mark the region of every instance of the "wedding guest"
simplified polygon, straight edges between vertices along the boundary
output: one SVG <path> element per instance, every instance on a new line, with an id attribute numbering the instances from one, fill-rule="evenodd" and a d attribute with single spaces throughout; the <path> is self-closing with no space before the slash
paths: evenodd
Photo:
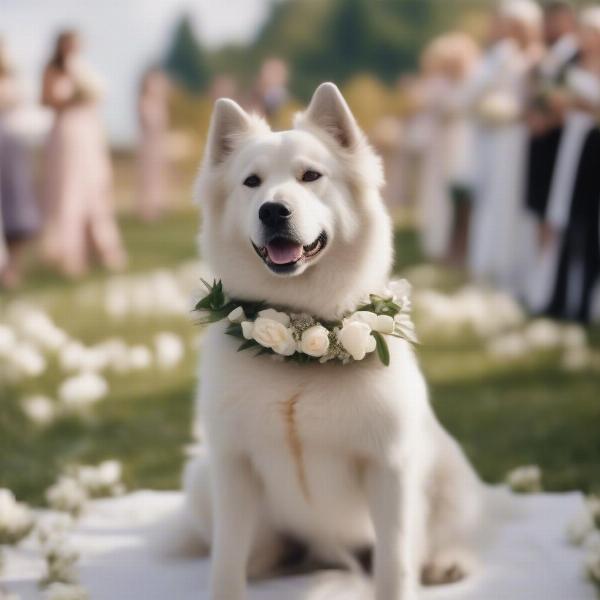
<path id="1" fill-rule="evenodd" d="M 569 67 L 575 64 L 579 53 L 576 31 L 577 27 L 576 15 L 571 6 L 563 2 L 553 2 L 545 7 L 545 24 L 544 28 L 547 51 L 533 74 L 532 91 L 528 109 L 528 120 L 530 128 L 526 206 L 543 223 L 548 198 L 551 176 L 556 158 L 562 130 L 562 113 L 553 109 L 550 102 L 551 92 L 564 85 L 565 77 Z"/>
<path id="2" fill-rule="evenodd" d="M 417 113 L 411 125 L 410 134 L 420 147 L 419 151 L 420 163 L 416 192 L 417 196 L 417 219 L 422 250 L 427 257 L 433 260 L 443 260 L 446 256 L 449 244 L 452 221 L 452 208 L 447 185 L 445 167 L 445 145 L 440 143 L 444 125 L 442 110 L 443 97 L 447 90 L 447 82 L 444 75 L 445 38 L 442 36 L 433 40 L 425 49 L 421 58 L 421 74 L 410 91 L 410 101 Z"/>
<path id="3" fill-rule="evenodd" d="M 44 250 L 46 258 L 68 276 L 79 276 L 88 269 L 93 253 L 106 268 L 121 269 L 124 265 L 126 258 L 115 219 L 112 198 L 112 171 L 108 148 L 98 108 L 102 93 L 102 86 L 97 75 L 81 58 L 81 43 L 78 33 L 66 30 L 58 36 L 52 56 L 44 72 L 43 80 L 42 103 L 54 112 L 54 123 L 45 148 L 45 194 L 46 224 L 44 235 Z"/>
<path id="4" fill-rule="evenodd" d="M 40 216 L 33 184 L 31 157 L 29 151 L 18 134 L 11 126 L 11 120 L 22 100 L 22 93 L 13 67 L 9 58 L 5 44 L 0 39 L 0 222 L 2 226 L 0 230 L 1 244 L 4 249 L 4 267 L 0 269 L 0 284 L 6 288 L 14 288 L 20 284 L 22 277 L 22 254 L 27 242 L 38 233 L 40 226 Z"/>
<path id="5" fill-rule="evenodd" d="M 160 217 L 165 208 L 167 201 L 167 142 L 169 130 L 169 100 L 170 84 L 164 72 L 158 68 L 152 68 L 146 72 L 142 79 L 138 101 L 138 110 L 140 130 L 140 137 L 138 149 L 138 171 L 137 212 L 143 221 L 153 221 Z"/>
<path id="6" fill-rule="evenodd" d="M 472 226 L 469 236 L 469 263 L 471 271 L 477 279 L 492 282 L 517 296 L 521 295 L 526 276 L 521 249 L 525 167 L 527 144 L 527 131 L 523 120 L 528 78 L 542 55 L 541 35 L 542 13 L 537 4 L 528 0 L 508 0 L 500 5 L 494 20 L 493 41 L 472 84 L 470 93 L 477 115 L 475 198 Z"/>
<path id="7" fill-rule="evenodd" d="M 600 7 L 591 7 L 582 12 L 580 23 L 580 39 L 581 57 L 578 65 L 570 68 L 566 75 L 566 93 L 555 94 L 554 105 L 561 105 L 566 112 L 566 118 L 551 186 L 547 214 L 547 250 L 550 278 L 548 288 L 550 292 L 546 312 L 553 316 L 586 322 L 590 319 L 593 292 L 600 278 L 600 131 L 598 124 L 600 113 Z"/>
<path id="8" fill-rule="evenodd" d="M 447 88 L 442 98 L 443 138 L 439 141 L 444 144 L 445 156 L 445 182 L 452 204 L 452 220 L 447 255 L 451 263 L 457 266 L 462 266 L 465 260 L 473 191 L 472 186 L 472 175 L 475 157 L 474 140 L 474 126 L 469 109 L 469 88 L 480 57 L 479 48 L 472 38 L 462 33 L 454 33 L 446 36 L 446 50 L 444 59 L 443 70 L 447 84 Z"/>
<path id="9" fill-rule="evenodd" d="M 269 58 L 262 63 L 256 86 L 253 95 L 252 104 L 256 111 L 264 115 L 267 119 L 271 119 L 275 117 L 280 109 L 289 98 L 289 93 L 287 88 L 289 76 L 289 70 L 286 62 L 278 58 Z"/>

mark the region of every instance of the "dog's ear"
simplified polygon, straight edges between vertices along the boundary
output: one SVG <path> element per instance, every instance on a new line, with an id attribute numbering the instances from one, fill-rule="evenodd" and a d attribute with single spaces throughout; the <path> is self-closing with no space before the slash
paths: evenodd
<path id="1" fill-rule="evenodd" d="M 336 85 L 329 81 L 320 85 L 316 90 L 304 115 L 306 119 L 329 134 L 343 147 L 348 149 L 354 147 L 361 138 L 361 134 L 357 123 L 348 105 Z"/>
<path id="2" fill-rule="evenodd" d="M 214 165 L 220 164 L 232 152 L 236 137 L 248 131 L 250 127 L 250 119 L 247 113 L 233 100 L 226 98 L 220 98 L 215 103 L 209 128 L 206 151 L 208 155 L 208 160 Z"/>

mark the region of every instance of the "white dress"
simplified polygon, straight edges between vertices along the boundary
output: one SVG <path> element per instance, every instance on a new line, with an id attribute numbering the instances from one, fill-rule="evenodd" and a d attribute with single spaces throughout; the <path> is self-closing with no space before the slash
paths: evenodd
<path id="1" fill-rule="evenodd" d="M 521 240 L 528 235 L 523 235 L 525 212 L 523 208 L 527 131 L 520 118 L 524 107 L 526 85 L 529 63 L 514 43 L 509 40 L 503 40 L 490 49 L 472 83 L 472 101 L 478 116 L 475 146 L 474 193 L 475 199 L 469 243 L 468 262 L 472 273 L 476 279 L 492 282 L 518 296 L 521 292 L 525 266 L 522 259 Z"/>
<path id="2" fill-rule="evenodd" d="M 449 243 L 453 217 L 452 206 L 447 184 L 445 129 L 441 101 L 447 88 L 447 82 L 440 78 L 432 78 L 424 84 L 425 108 L 420 117 L 419 123 L 423 146 L 422 160 L 418 184 L 418 222 L 423 252 L 429 259 L 438 260 L 446 256 Z"/>

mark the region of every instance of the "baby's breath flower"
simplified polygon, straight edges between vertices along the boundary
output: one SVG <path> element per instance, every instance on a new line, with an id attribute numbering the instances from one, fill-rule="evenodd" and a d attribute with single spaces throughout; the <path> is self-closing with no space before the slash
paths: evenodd
<path id="1" fill-rule="evenodd" d="M 74 516 L 78 516 L 81 512 L 88 498 L 87 491 L 76 478 L 67 476 L 61 476 L 57 482 L 47 490 L 46 495 L 47 500 L 50 507 L 56 510 L 69 513 Z"/>
<path id="2" fill-rule="evenodd" d="M 44 555 L 46 562 L 46 575 L 42 583 L 47 585 L 54 582 L 67 583 L 77 583 L 76 563 L 79 559 L 79 554 L 75 549 L 70 546 L 65 538 L 61 536 L 57 536 L 50 539 L 44 546 Z"/>
<path id="3" fill-rule="evenodd" d="M 23 503 L 17 502 L 13 493 L 7 489 L 0 489 L 0 545 L 13 545 L 19 542 L 29 534 L 33 527 L 34 523 L 33 515 L 29 508 Z"/>
<path id="4" fill-rule="evenodd" d="M 102 462 L 99 466 L 82 466 L 75 469 L 74 476 L 90 497 L 102 497 L 119 495 L 123 490 L 123 486 L 121 482 L 122 466 L 120 462 L 112 460 Z"/>
<path id="5" fill-rule="evenodd" d="M 529 465 L 516 468 L 507 474 L 507 483 L 514 492 L 521 493 L 536 493 L 542 491 L 542 476 L 540 468 L 536 465 Z"/>

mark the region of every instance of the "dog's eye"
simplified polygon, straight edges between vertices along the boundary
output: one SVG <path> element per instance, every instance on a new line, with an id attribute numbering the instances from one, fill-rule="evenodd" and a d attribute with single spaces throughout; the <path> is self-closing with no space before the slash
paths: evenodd
<path id="1" fill-rule="evenodd" d="M 312 170 L 308 170 L 303 173 L 301 180 L 304 182 L 312 182 L 317 180 L 323 176 L 319 172 Z"/>
<path id="2" fill-rule="evenodd" d="M 256 174 L 252 174 L 246 178 L 242 184 L 248 187 L 253 188 L 260 186 L 262 182 L 260 178 Z"/>

